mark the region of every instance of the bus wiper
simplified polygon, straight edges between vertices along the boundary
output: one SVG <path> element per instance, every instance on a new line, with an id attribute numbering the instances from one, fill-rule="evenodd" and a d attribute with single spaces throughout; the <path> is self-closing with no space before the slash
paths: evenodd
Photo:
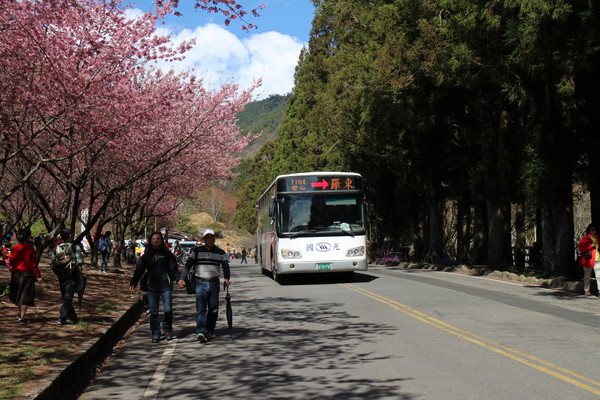
<path id="1" fill-rule="evenodd" d="M 293 233 L 288 237 L 293 238 L 300 236 L 304 236 L 302 235 L 309 233 L 314 233 L 318 232 L 314 229 L 310 229 L 312 230 L 307 230 L 295 232 Z"/>
<path id="2" fill-rule="evenodd" d="M 355 235 L 352 230 L 347 230 L 345 229 L 340 231 L 342 232 L 351 236 L 351 237 L 355 237 Z"/>
<path id="3" fill-rule="evenodd" d="M 337 224 L 342 232 L 347 234 L 351 236 L 351 237 L 355 237 L 355 236 L 349 223 L 342 222 L 338 222 Z"/>

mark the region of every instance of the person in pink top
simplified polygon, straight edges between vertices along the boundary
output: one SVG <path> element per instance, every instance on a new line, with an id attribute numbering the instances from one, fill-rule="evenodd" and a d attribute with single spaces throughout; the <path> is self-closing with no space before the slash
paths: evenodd
<path id="1" fill-rule="evenodd" d="M 586 228 L 586 235 L 581 240 L 578 246 L 578 250 L 580 251 L 581 255 L 579 259 L 579 265 L 583 267 L 584 275 L 583 286 L 585 296 L 591 296 L 590 287 L 590 283 L 592 270 L 595 271 L 596 278 L 600 280 L 600 252 L 597 251 L 598 247 L 598 238 L 596 234 L 597 233 L 595 225 L 591 224 Z"/>
<path id="2" fill-rule="evenodd" d="M 42 279 L 40 271 L 38 267 L 36 252 L 31 243 L 31 233 L 29 229 L 22 229 L 17 234 L 18 244 L 12 246 L 9 256 L 9 262 L 11 277 L 9 288 L 9 298 L 14 304 L 18 306 L 19 312 L 18 320 L 21 325 L 29 323 L 26 318 L 27 308 L 35 305 L 35 280 L 41 281 Z"/>

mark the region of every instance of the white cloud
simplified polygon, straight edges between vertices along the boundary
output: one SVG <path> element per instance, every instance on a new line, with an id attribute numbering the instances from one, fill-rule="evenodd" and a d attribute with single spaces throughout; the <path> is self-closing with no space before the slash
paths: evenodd
<path id="1" fill-rule="evenodd" d="M 132 19 L 140 18 L 143 16 L 144 12 L 141 10 L 137 8 L 129 8 L 125 9 L 124 13 L 127 18 Z"/>
<path id="2" fill-rule="evenodd" d="M 196 43 L 186 55 L 186 60 L 172 64 L 158 64 L 164 69 L 187 70 L 194 67 L 199 76 L 203 77 L 205 84 L 217 87 L 224 83 L 230 82 L 237 83 L 243 88 L 249 87 L 253 81 L 262 78 L 262 85 L 255 93 L 260 98 L 265 98 L 272 94 L 285 94 L 291 92 L 293 85 L 293 77 L 298 58 L 303 45 L 298 39 L 278 32 L 269 32 L 258 34 L 249 34 L 248 38 L 241 40 L 231 33 L 215 24 L 208 24 L 193 30 L 183 29 L 172 35 L 175 43 L 179 43 L 185 40 L 195 39 Z M 166 34 L 165 28 L 160 28 L 158 34 Z"/>

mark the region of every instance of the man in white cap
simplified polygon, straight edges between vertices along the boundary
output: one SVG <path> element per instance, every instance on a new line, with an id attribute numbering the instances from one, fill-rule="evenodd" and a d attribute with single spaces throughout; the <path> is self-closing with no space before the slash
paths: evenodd
<path id="1" fill-rule="evenodd" d="M 223 250 L 215 246 L 215 232 L 211 229 L 206 229 L 202 236 L 205 245 L 198 246 L 190 255 L 181 274 L 178 284 L 181 289 L 187 285 L 183 279 L 188 273 L 191 268 L 195 267 L 196 323 L 197 327 L 196 330 L 197 340 L 202 343 L 206 343 L 210 339 L 214 337 L 214 331 L 218 315 L 220 282 L 219 277 L 221 268 L 223 272 L 224 285 L 229 288 L 230 278 L 230 269 L 227 256 Z"/>

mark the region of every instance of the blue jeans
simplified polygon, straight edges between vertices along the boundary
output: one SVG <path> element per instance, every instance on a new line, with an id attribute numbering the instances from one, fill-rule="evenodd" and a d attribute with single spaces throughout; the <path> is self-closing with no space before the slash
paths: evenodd
<path id="1" fill-rule="evenodd" d="M 218 315 L 219 299 L 219 292 L 220 284 L 218 279 L 212 282 L 206 282 L 196 278 L 196 292 L 196 334 L 203 333 L 213 333 L 215 328 Z"/>
<path id="2" fill-rule="evenodd" d="M 108 265 L 110 254 L 109 252 L 102 252 L 102 258 L 103 260 L 100 269 L 102 271 L 108 271 Z"/>
<path id="3" fill-rule="evenodd" d="M 147 292 L 148 305 L 150 316 L 150 323 L 151 335 L 153 338 L 161 336 L 161 329 L 159 315 L 159 299 L 162 298 L 164 315 L 163 318 L 163 332 L 172 332 L 172 326 L 173 315 L 172 304 L 172 290 L 168 290 L 160 292 L 149 290 Z"/>

